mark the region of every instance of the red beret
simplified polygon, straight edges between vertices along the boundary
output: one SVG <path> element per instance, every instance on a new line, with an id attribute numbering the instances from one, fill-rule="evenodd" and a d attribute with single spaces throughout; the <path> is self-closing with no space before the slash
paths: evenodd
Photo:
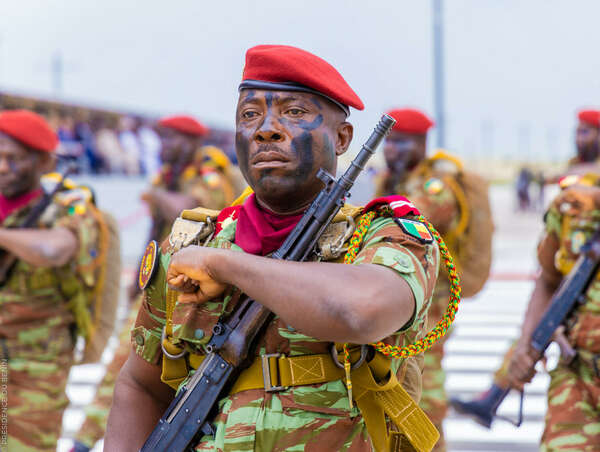
<path id="1" fill-rule="evenodd" d="M 392 129 L 393 130 L 406 133 L 420 135 L 425 135 L 430 128 L 434 125 L 434 121 L 420 111 L 415 109 L 406 108 L 404 109 L 397 109 L 389 111 L 387 114 L 396 120 L 396 122 Z"/>
<path id="2" fill-rule="evenodd" d="M 596 110 L 581 110 L 578 114 L 578 119 L 582 122 L 587 123 L 596 127 L 600 127 L 600 111 Z"/>
<path id="3" fill-rule="evenodd" d="M 58 144 L 58 137 L 43 117 L 33 112 L 25 110 L 7 110 L 0 113 L 0 131 L 27 146 L 36 150 L 48 152 L 53 152 Z"/>
<path id="4" fill-rule="evenodd" d="M 158 124 L 164 127 L 176 130 L 183 133 L 195 136 L 204 136 L 209 133 L 209 129 L 191 116 L 181 115 L 177 116 L 166 117 L 159 120 Z"/>
<path id="5" fill-rule="evenodd" d="M 335 68 L 324 60 L 317 56 L 299 48 L 281 45 L 260 45 L 249 49 L 246 54 L 246 61 L 240 88 L 274 89 L 281 90 L 314 92 L 328 98 L 348 113 L 348 106 L 353 107 L 358 110 L 363 110 L 364 106 L 361 100 Z"/>

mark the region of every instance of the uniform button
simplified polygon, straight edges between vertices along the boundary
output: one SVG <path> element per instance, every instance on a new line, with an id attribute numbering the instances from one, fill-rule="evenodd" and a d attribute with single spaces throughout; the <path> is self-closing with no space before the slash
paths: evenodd
<path id="1" fill-rule="evenodd" d="M 136 342 L 139 346 L 143 346 L 144 344 L 144 337 L 141 335 L 139 334 L 135 336 L 135 340 Z"/>
<path id="2" fill-rule="evenodd" d="M 407 268 L 410 267 L 410 258 L 407 256 L 403 254 L 402 255 L 398 255 L 396 258 L 396 262 L 402 266 Z"/>
<path id="3" fill-rule="evenodd" d="M 194 334 L 196 339 L 201 339 L 204 337 L 204 333 L 205 334 L 203 329 L 196 329 Z"/>

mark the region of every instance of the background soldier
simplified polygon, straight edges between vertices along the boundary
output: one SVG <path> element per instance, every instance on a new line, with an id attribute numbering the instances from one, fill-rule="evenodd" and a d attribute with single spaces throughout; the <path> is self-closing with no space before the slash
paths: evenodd
<path id="1" fill-rule="evenodd" d="M 581 179 L 577 174 L 592 171 L 596 174 L 600 174 L 600 169 L 597 165 L 597 161 L 600 154 L 600 111 L 594 110 L 581 110 L 577 115 L 579 120 L 576 131 L 576 155 L 569 160 L 567 172 L 573 174 L 562 178 L 554 177 L 554 181 L 560 181 L 560 186 L 565 188 L 574 183 L 578 183 Z M 454 409 L 471 417 L 482 426 L 490 428 L 497 407 L 494 406 L 497 395 L 505 391 L 510 385 L 507 372 L 515 349 L 514 343 L 505 354 L 501 365 L 494 375 L 492 387 L 479 395 L 475 400 L 465 401 L 452 397 L 451 403 Z"/>
<path id="2" fill-rule="evenodd" d="M 83 294 L 88 294 L 97 282 L 97 268 L 94 264 L 99 251 L 97 240 L 99 233 L 98 214 L 85 190 L 61 190 L 32 228 L 18 227 L 44 196 L 40 181 L 42 174 L 53 167 L 54 159 L 52 154 L 58 143 L 57 136 L 40 116 L 23 110 L 0 113 L 0 244 L 6 260 L 8 252 L 16 257 L 16 262 L 0 286 L 0 351 L 3 359 L 8 360 L 8 392 L 0 395 L 7 398 L 8 436 L 7 451 L 55 451 L 62 426 L 62 414 L 68 403 L 65 390 L 69 370 L 73 362 L 74 338 L 74 327 L 85 315 L 87 298 L 77 298 Z"/>
<path id="3" fill-rule="evenodd" d="M 548 409 L 545 420 L 545 427 L 541 441 L 541 450 L 596 450 L 600 441 L 600 431 L 597 427 L 600 416 L 600 376 L 598 372 L 597 360 L 600 344 L 598 333 L 600 326 L 599 308 L 600 304 L 599 281 L 597 277 L 591 284 L 585 295 L 585 302 L 577 307 L 566 332 L 569 343 L 576 349 L 576 357 L 570 364 L 561 359 L 556 369 L 550 372 L 551 381 L 548 391 Z M 517 343 L 508 370 L 509 385 L 522 391 L 524 383 L 530 382 L 535 373 L 535 363 L 541 358 L 530 345 L 532 333 L 545 311 L 551 298 L 563 278 L 571 271 L 583 245 L 600 226 L 600 179 L 598 174 L 589 174 L 576 184 L 564 190 L 552 203 L 545 217 L 545 233 L 538 247 L 538 258 L 541 268 L 541 273 L 536 282 L 523 323 L 521 336 Z"/>
<path id="4" fill-rule="evenodd" d="M 163 165 L 153 183 L 153 187 L 143 196 L 150 205 L 153 221 L 150 240 L 163 240 L 167 235 L 172 222 L 181 210 L 203 205 L 216 209 L 221 209 L 227 206 L 237 194 L 230 171 L 231 164 L 224 152 L 213 146 L 201 146 L 202 138 L 208 133 L 208 129 L 192 117 L 186 116 L 165 117 L 159 121 L 163 146 L 160 155 Z M 130 349 L 130 331 L 133 326 L 141 301 L 134 294 L 140 293 L 136 279 L 130 291 L 132 307 L 119 337 L 119 345 L 112 360 L 106 368 L 106 372 L 98 387 L 96 395 L 91 404 L 86 407 L 86 419 L 77 433 L 73 452 L 85 452 L 91 449 L 96 442 L 103 438 L 113 395 L 115 382 L 121 368 L 127 359 Z"/>
<path id="5" fill-rule="evenodd" d="M 387 342 L 405 344 L 422 334 L 438 264 L 438 251 L 429 239 L 422 241 L 399 227 L 391 218 L 379 218 L 372 223 L 354 265 L 332 265 L 327 263 L 277 261 L 263 257 L 276 250 L 323 186 L 316 176 L 320 167 L 335 174 L 337 157 L 347 150 L 353 135 L 353 126 L 346 121 L 350 106 L 361 109 L 364 105 L 333 66 L 306 51 L 289 46 L 259 46 L 248 50 L 236 116 L 236 150 L 242 172 L 254 192 L 242 204 L 218 213 L 197 209 L 193 214 L 216 219 L 215 235 L 206 247 L 189 246 L 171 256 L 165 243 L 154 265 L 158 267 L 148 284 L 144 301 L 132 334 L 133 350 L 118 379 L 105 444 L 110 451 L 133 450 L 140 447 L 173 397 L 173 389 L 161 382 L 161 359 L 164 367 L 162 378 L 177 386 L 187 377 L 187 372 L 169 381 L 172 361 L 161 353 L 161 332 L 166 331 L 166 348 L 189 351 L 184 365 L 191 366 L 203 355 L 212 327 L 225 310 L 233 309 L 241 291 L 260 301 L 277 315 L 259 342 L 257 354 L 282 353 L 269 359 L 275 365 L 305 360 L 307 368 L 329 359 L 331 341 L 361 344 L 387 337 Z M 196 450 L 282 450 L 292 448 L 311 450 L 371 450 L 371 441 L 356 406 L 350 407 L 347 390 L 339 376 L 332 378 L 327 372 L 309 383 L 303 371 L 297 378 L 279 384 L 290 387 L 280 392 L 266 392 L 263 385 L 233 393 L 220 402 L 215 437 L 203 436 Z M 321 247 L 325 260 L 336 261 L 345 253 L 342 245 L 353 221 L 363 210 L 346 206 L 347 217 L 329 228 L 331 241 Z M 404 376 L 403 383 L 416 400 L 419 396 L 420 368 L 414 358 L 391 364 Z M 168 315 L 174 326 L 165 325 L 165 282 L 178 287 L 187 276 L 193 281 Z M 241 376 L 237 383 L 248 383 Z"/>
<path id="6" fill-rule="evenodd" d="M 406 108 L 393 110 L 387 113 L 397 121 L 386 140 L 384 149 L 387 169 L 377 177 L 376 196 L 399 194 L 406 195 L 443 236 L 459 268 L 464 297 L 472 296 L 480 290 L 488 276 L 491 262 L 491 236 L 493 228 L 487 193 L 487 184 L 475 175 L 465 171 L 459 159 L 439 149 L 430 159 L 426 157 L 427 131 L 434 125 L 433 121 L 420 111 Z M 442 362 L 447 334 L 443 340 L 437 342 L 425 355 L 425 364 L 423 374 L 423 392 L 420 404 L 441 434 L 435 450 L 446 450 L 442 425 L 449 406 L 444 386 L 445 374 L 442 368 Z M 447 309 L 449 294 L 449 283 L 447 278 L 441 277 L 437 283 L 428 317 L 427 330 L 431 330 Z"/>

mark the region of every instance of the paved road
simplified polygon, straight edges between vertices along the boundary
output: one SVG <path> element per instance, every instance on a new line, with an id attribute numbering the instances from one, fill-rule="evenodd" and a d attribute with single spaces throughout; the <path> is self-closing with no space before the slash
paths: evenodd
<path id="1" fill-rule="evenodd" d="M 541 213 L 517 214 L 513 211 L 512 191 L 507 187 L 493 187 L 492 198 L 497 229 L 494 244 L 493 277 L 479 295 L 473 299 L 463 301 L 456 321 L 454 333 L 447 346 L 448 352 L 444 365 L 448 375 L 447 388 L 451 395 L 472 396 L 488 387 L 492 372 L 497 368 L 507 347 L 516 336 L 528 296 L 532 288 L 531 276 L 535 270 L 535 244 L 541 230 Z M 525 422 L 519 430 L 501 421 L 496 422 L 490 432 L 465 418 L 451 413 L 445 425 L 451 451 L 535 451 L 541 433 L 545 402 L 544 393 L 548 383 L 547 375 L 538 375 L 528 388 L 525 404 Z M 138 196 L 146 185 L 143 179 L 109 178 L 83 179 L 96 189 L 100 205 L 114 214 L 122 226 L 123 257 L 125 266 L 124 285 L 130 280 L 139 255 L 145 244 L 149 222 Z M 103 365 L 74 366 L 67 390 L 71 403 L 63 419 L 64 434 L 59 446 L 59 451 L 68 451 L 71 443 L 70 438 L 83 420 L 83 407 L 93 399 L 96 384 L 103 376 Z M 357 184 L 352 202 L 359 205 L 369 198 L 369 180 L 365 178 Z M 511 395 L 500 412 L 513 417 L 517 415 L 517 396 Z M 104 365 L 111 360 L 114 339 L 102 357 Z M 556 353 L 553 349 L 550 354 L 555 357 Z"/>

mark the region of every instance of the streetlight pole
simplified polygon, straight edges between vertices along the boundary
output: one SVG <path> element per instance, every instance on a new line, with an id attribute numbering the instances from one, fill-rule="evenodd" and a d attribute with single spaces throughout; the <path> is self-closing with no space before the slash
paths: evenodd
<path id="1" fill-rule="evenodd" d="M 443 21 L 442 0 L 433 0 L 433 47 L 434 69 L 434 95 L 435 111 L 436 127 L 437 147 L 441 148 L 445 147 L 445 136 L 446 132 L 445 127 L 444 100 L 444 64 L 443 41 Z"/>

